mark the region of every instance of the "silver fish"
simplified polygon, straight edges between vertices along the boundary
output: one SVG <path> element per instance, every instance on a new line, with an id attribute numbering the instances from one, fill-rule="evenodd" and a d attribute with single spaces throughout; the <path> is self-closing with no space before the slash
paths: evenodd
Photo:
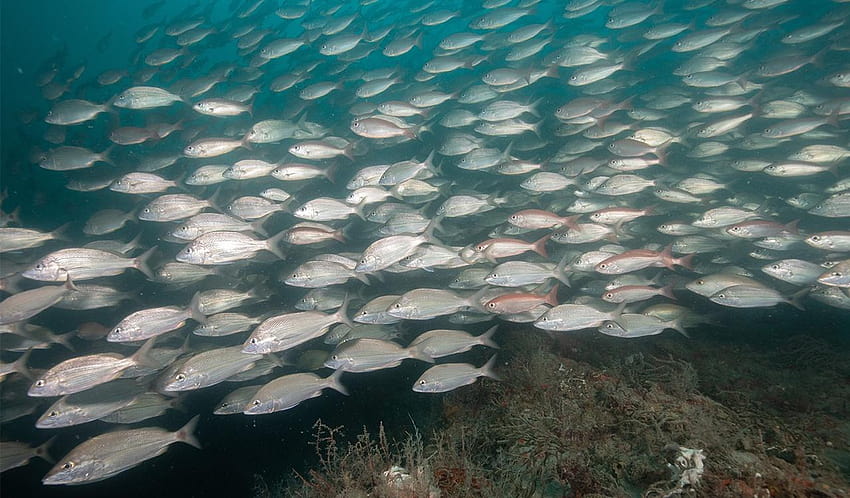
<path id="1" fill-rule="evenodd" d="M 42 480 L 45 485 L 76 484 L 100 481 L 106 479 L 138 465 L 165 452 L 170 445 L 177 442 L 189 444 L 200 449 L 200 444 L 194 435 L 199 416 L 196 416 L 175 433 L 159 428 L 143 428 L 111 432 L 99 435 L 75 447 L 52 468 Z"/>

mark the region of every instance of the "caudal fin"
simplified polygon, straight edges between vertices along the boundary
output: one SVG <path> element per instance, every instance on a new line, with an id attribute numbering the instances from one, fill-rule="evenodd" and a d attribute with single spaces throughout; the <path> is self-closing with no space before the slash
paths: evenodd
<path id="1" fill-rule="evenodd" d="M 545 245 L 547 241 L 551 238 L 552 234 L 551 233 L 542 237 L 533 243 L 530 249 L 545 258 L 549 257 Z"/>
<path id="2" fill-rule="evenodd" d="M 477 337 L 480 344 L 488 347 L 496 349 L 500 349 L 499 345 L 493 341 L 493 337 L 498 328 L 498 325 L 494 325 L 481 335 Z"/>
<path id="3" fill-rule="evenodd" d="M 148 279 L 152 281 L 156 280 L 156 277 L 149 265 L 149 261 L 152 256 L 157 250 L 157 246 L 153 246 L 138 257 L 134 261 L 134 267 L 143 273 Z"/>
<path id="4" fill-rule="evenodd" d="M 200 415 L 196 415 L 184 426 L 174 433 L 176 440 L 182 442 L 186 443 L 201 450 L 201 445 L 194 432 L 195 432 Z"/>
<path id="5" fill-rule="evenodd" d="M 334 371 L 334 373 L 325 379 L 327 382 L 326 387 L 333 389 L 348 397 L 349 393 L 347 389 L 340 381 L 341 377 L 344 372 L 345 371 L 341 369 Z"/>
<path id="6" fill-rule="evenodd" d="M 202 324 L 206 324 L 207 318 L 200 308 L 200 293 L 198 292 L 193 295 L 193 296 L 188 307 L 188 310 L 192 319 Z"/>
<path id="7" fill-rule="evenodd" d="M 493 379 L 501 381 L 503 379 L 494 371 L 497 355 L 493 355 L 479 370 L 481 374 L 481 376 L 485 376 Z"/>

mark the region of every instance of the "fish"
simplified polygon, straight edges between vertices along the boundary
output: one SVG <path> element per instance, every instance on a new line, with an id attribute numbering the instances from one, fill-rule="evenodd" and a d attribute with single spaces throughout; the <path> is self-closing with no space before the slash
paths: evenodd
<path id="1" fill-rule="evenodd" d="M 142 428 L 110 432 L 96 436 L 78 445 L 58 461 L 42 480 L 44 485 L 59 485 L 78 484 L 101 481 L 137 466 L 148 460 L 164 453 L 171 444 L 179 442 L 185 443 L 200 449 L 200 444 L 194 434 L 199 416 L 195 416 L 184 426 L 173 433 L 160 428 Z"/>
<path id="2" fill-rule="evenodd" d="M 129 268 L 137 269 L 150 279 L 154 280 L 154 275 L 148 265 L 148 261 L 156 251 L 156 245 L 141 255 L 135 258 L 125 258 L 110 252 L 96 249 L 78 248 L 71 248 L 55 251 L 40 259 L 30 268 L 22 272 L 22 276 L 30 279 L 42 281 L 66 281 L 69 277 L 76 281 L 87 280 L 100 277 L 119 275 Z"/>
<path id="3" fill-rule="evenodd" d="M 733 285 L 724 288 L 716 292 L 709 297 L 710 300 L 721 305 L 739 308 L 768 307 L 780 303 L 787 303 L 799 309 L 803 308 L 798 299 L 808 292 L 808 289 L 803 289 L 802 293 L 790 298 L 784 296 L 776 290 L 762 285 Z"/>
<path id="4" fill-rule="evenodd" d="M 122 375 L 124 371 L 136 366 L 145 365 L 149 360 L 148 355 L 154 344 L 154 339 L 149 339 L 134 355 L 126 357 L 115 353 L 101 353 L 74 357 L 59 363 L 48 370 L 36 379 L 30 387 L 27 394 L 33 397 L 46 397 L 73 394 L 87 390 L 115 379 Z"/>
<path id="5" fill-rule="evenodd" d="M 268 239 L 259 240 L 241 232 L 219 231 L 212 231 L 201 235 L 194 239 L 182 249 L 174 258 L 179 262 L 203 265 L 216 265 L 229 264 L 254 257 L 260 251 L 267 251 L 282 259 L 286 259 L 285 255 L 276 244 L 282 237 L 284 232 Z"/>
<path id="6" fill-rule="evenodd" d="M 132 313 L 120 321 L 116 326 L 111 329 L 105 339 L 110 342 L 134 342 L 149 339 L 177 329 L 183 326 L 186 320 L 190 318 L 202 324 L 206 323 L 206 317 L 200 309 L 200 294 L 195 295 L 187 308 L 183 309 L 173 306 L 150 308 Z"/>
<path id="7" fill-rule="evenodd" d="M 438 393 L 451 391 L 460 387 L 474 383 L 479 377 L 486 377 L 496 380 L 501 380 L 500 376 L 493 371 L 497 357 L 493 355 L 481 368 L 469 364 L 461 363 L 449 363 L 432 366 L 417 379 L 413 386 L 414 392 Z"/>
<path id="8" fill-rule="evenodd" d="M 331 354 L 325 362 L 324 366 L 340 371 L 356 373 L 369 372 L 399 366 L 404 359 L 415 359 L 433 364 L 435 360 L 415 347 L 403 348 L 394 342 L 380 339 L 364 338 L 359 338 L 341 343 Z"/>
<path id="9" fill-rule="evenodd" d="M 44 232 L 32 229 L 13 227 L 0 227 L 0 253 L 18 251 L 32 248 L 40 246 L 52 240 L 66 240 L 67 236 L 65 232 L 68 228 L 67 223 L 54 230 L 49 232 Z"/>
<path id="10" fill-rule="evenodd" d="M 29 319 L 62 300 L 69 292 L 78 290 L 68 273 L 64 286 L 44 286 L 14 294 L 0 302 L 0 326 L 23 321 Z"/>
<path id="11" fill-rule="evenodd" d="M 49 453 L 49 449 L 55 440 L 55 436 L 44 443 L 34 447 L 30 446 L 26 443 L 15 441 L 6 441 L 0 442 L 0 472 L 2 472 L 23 466 L 28 464 L 31 459 L 38 457 L 52 464 L 54 461 Z"/>
<path id="12" fill-rule="evenodd" d="M 162 390 L 168 392 L 178 392 L 199 389 L 217 384 L 239 373 L 251 368 L 261 357 L 243 352 L 241 346 L 235 346 L 215 349 L 198 353 L 190 357 L 164 379 Z"/>
<path id="13" fill-rule="evenodd" d="M 661 319 L 656 316 L 636 313 L 623 313 L 614 320 L 609 320 L 602 323 L 598 328 L 599 332 L 606 335 L 624 338 L 631 338 L 642 337 L 659 334 L 667 329 L 675 329 L 687 337 L 687 335 L 677 319 L 666 321 Z"/>
<path id="14" fill-rule="evenodd" d="M 468 351 L 478 344 L 494 349 L 499 349 L 498 344 L 494 342 L 493 337 L 499 326 L 495 324 L 479 336 L 473 336 L 464 330 L 436 329 L 421 333 L 410 343 L 409 347 L 416 347 L 421 352 L 434 359 Z"/>
<path id="15" fill-rule="evenodd" d="M 615 341 L 638 337 L 655 342 L 669 329 L 710 331 L 759 316 L 759 328 L 771 327 L 790 314 L 828 321 L 849 309 L 847 266 L 850 196 L 845 12 L 832 2 L 761 0 L 684 2 L 572 0 L 563 4 L 485 0 L 475 10 L 427 2 L 415 4 L 275 2 L 249 0 L 216 9 L 202 2 L 167 10 L 157 1 L 120 23 L 131 35 L 118 44 L 119 32 L 100 34 L 91 52 L 60 30 L 52 33 L 63 48 L 51 55 L 36 43 L 16 76 L 1 170 L 5 189 L 0 208 L 0 326 L 4 351 L 2 421 L 45 409 L 44 396 L 64 396 L 39 419 L 39 425 L 83 423 L 96 439 L 108 422 L 145 424 L 173 408 L 240 415 L 287 409 L 336 385 L 342 371 L 374 372 L 358 381 L 376 398 L 399 386 L 395 372 L 383 372 L 410 357 L 451 362 L 416 366 L 426 383 L 413 391 L 446 392 L 494 373 L 472 357 L 485 349 L 522 347 L 502 324 L 529 336 L 575 332 Z M 16 451 L 25 458 L 42 438 L 26 433 Z M 163 344 L 140 354 L 130 343 L 155 339 Z M 99 405 L 99 391 L 123 391 Z M 187 393 L 199 389 L 215 391 L 215 399 Z M 91 478 L 114 474 L 87 469 Z M 72 65 L 72 53 L 90 61 Z M 138 393 L 136 378 L 151 390 Z"/>
<path id="16" fill-rule="evenodd" d="M 625 303 L 621 303 L 614 311 L 602 311 L 590 305 L 582 304 L 567 303 L 555 306 L 534 321 L 534 326 L 543 330 L 558 331 L 573 331 L 601 326 L 606 321 L 615 320 L 622 312 Z"/>
<path id="17" fill-rule="evenodd" d="M 264 354 L 286 350 L 325 334 L 331 326 L 337 323 L 344 323 L 353 328 L 353 324 L 347 315 L 347 311 L 349 300 L 348 295 L 338 310 L 334 313 L 330 314 L 317 311 L 307 311 L 281 314 L 269 318 L 265 320 L 253 330 L 250 336 L 244 343 L 241 350 L 246 353 L 253 354 Z"/>
<path id="18" fill-rule="evenodd" d="M 36 427 L 43 429 L 67 427 L 81 424 L 100 419 L 130 404 L 130 403 L 145 390 L 132 379 L 121 379 L 100 385 L 86 391 L 64 396 L 51 405 L 36 422 Z"/>
<path id="19" fill-rule="evenodd" d="M 339 382 L 343 370 L 338 370 L 326 378 L 322 378 L 312 373 L 296 373 L 277 378 L 262 386 L 251 396 L 244 409 L 244 413 L 248 415 L 267 414 L 287 410 L 296 406 L 304 400 L 319 396 L 325 388 L 329 388 L 348 396 L 348 390 Z"/>
<path id="20" fill-rule="evenodd" d="M 146 86 L 136 86 L 123 91 L 115 96 L 112 100 L 112 105 L 116 107 L 137 110 L 143 110 L 161 107 L 167 107 L 176 102 L 185 102 L 181 97 L 161 88 Z"/>
<path id="21" fill-rule="evenodd" d="M 74 125 L 93 120 L 100 114 L 106 112 L 111 112 L 110 106 L 106 104 L 97 104 L 81 99 L 67 99 L 56 103 L 47 113 L 45 117 L 45 122 L 50 124 L 67 126 L 68 125 Z"/>

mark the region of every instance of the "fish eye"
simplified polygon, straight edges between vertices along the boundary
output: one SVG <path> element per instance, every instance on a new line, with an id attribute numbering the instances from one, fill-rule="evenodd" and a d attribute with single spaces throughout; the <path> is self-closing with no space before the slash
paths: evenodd
<path id="1" fill-rule="evenodd" d="M 51 417 L 57 417 L 59 414 L 59 412 L 55 410 L 53 411 L 51 411 L 48 416 Z"/>
<path id="2" fill-rule="evenodd" d="M 575 81 L 577 80 L 577 76 L 573 75 L 569 77 L 571 81 Z"/>
<path id="3" fill-rule="evenodd" d="M 611 292 L 605 294 L 605 297 L 610 299 L 614 297 L 613 293 L 609 293 Z"/>
<path id="4" fill-rule="evenodd" d="M 497 278 L 499 274 L 493 273 L 488 276 L 491 278 Z"/>
<path id="5" fill-rule="evenodd" d="M 262 403 L 261 402 L 258 398 L 256 401 L 255 399 L 252 403 L 253 406 L 258 406 Z"/>
<path id="6" fill-rule="evenodd" d="M 606 269 L 608 266 L 608 264 L 602 263 L 601 263 L 598 265 L 600 269 Z"/>
<path id="7" fill-rule="evenodd" d="M 817 235 L 814 235 L 810 237 L 810 240 L 816 242 L 820 241 L 821 237 Z"/>
<path id="8" fill-rule="evenodd" d="M 424 385 L 422 386 L 426 385 L 426 381 L 424 380 L 420 380 L 419 383 L 419 385 Z"/>
<path id="9" fill-rule="evenodd" d="M 175 380 L 183 382 L 186 378 L 185 374 L 179 373 L 175 376 Z"/>
<path id="10" fill-rule="evenodd" d="M 393 306 L 397 309 L 401 308 L 401 304 L 399 303 L 397 303 Z"/>
<path id="11" fill-rule="evenodd" d="M 771 264 L 771 268 L 775 270 L 781 269 L 780 268 L 780 266 L 776 264 L 772 265 Z"/>
<path id="12" fill-rule="evenodd" d="M 115 327 L 113 330 L 114 333 L 119 334 L 123 331 L 122 330 L 120 327 Z"/>
<path id="13" fill-rule="evenodd" d="M 699 285 L 704 285 L 705 283 L 705 281 L 701 279 L 699 280 L 698 280 L 695 282 Z"/>
<path id="14" fill-rule="evenodd" d="M 62 465 L 62 469 L 67 470 L 72 469 L 75 465 L 75 463 L 71 461 L 68 461 Z"/>
<path id="15" fill-rule="evenodd" d="M 40 263 L 39 263 L 35 265 L 35 269 L 37 270 L 41 270 L 44 269 L 44 265 Z"/>
<path id="16" fill-rule="evenodd" d="M 249 342 L 250 342 L 250 344 L 256 345 L 258 342 L 256 338 L 251 338 Z"/>
<path id="17" fill-rule="evenodd" d="M 332 354 L 331 359 L 335 361 L 339 359 L 338 355 L 333 355 Z"/>
<path id="18" fill-rule="evenodd" d="M 721 293 L 716 295 L 718 296 L 716 297 L 720 298 L 724 298 L 726 297 L 724 293 Z"/>
<path id="19" fill-rule="evenodd" d="M 492 302 L 491 302 L 487 304 L 488 308 L 493 309 L 497 308 L 496 307 L 496 303 Z"/>
<path id="20" fill-rule="evenodd" d="M 151 212 L 150 208 L 144 208 L 143 211 L 145 213 L 149 213 Z"/>
<path id="21" fill-rule="evenodd" d="M 772 129 L 770 128 L 766 128 L 764 131 L 764 133 L 771 133 L 772 131 Z"/>
<path id="22" fill-rule="evenodd" d="M 36 381 L 35 384 L 36 387 L 42 387 L 46 384 L 44 380 L 42 379 L 40 379 Z"/>

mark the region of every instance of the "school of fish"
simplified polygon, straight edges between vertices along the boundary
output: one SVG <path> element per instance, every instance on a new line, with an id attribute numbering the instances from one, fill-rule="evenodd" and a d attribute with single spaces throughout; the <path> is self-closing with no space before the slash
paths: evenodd
<path id="1" fill-rule="evenodd" d="M 174 442 L 201 446 L 193 433 L 198 416 L 173 433 L 154 421 L 194 391 L 225 382 L 234 388 L 213 413 L 257 415 L 285 411 L 330 389 L 346 395 L 346 377 L 394 368 L 406 360 L 424 363 L 412 390 L 440 394 L 496 375 L 499 322 L 513 322 L 557 336 L 587 329 L 625 339 L 724 324 L 731 309 L 789 306 L 848 318 L 850 293 L 850 1 L 826 0 L 809 9 L 805 0 L 565 0 L 487 0 L 474 4 L 426 1 L 401 8 L 387 0 L 236 0 L 225 6 L 203 1 L 139 29 L 125 65 L 93 75 L 66 63 L 66 53 L 46 58 L 32 84 L 44 96 L 41 108 L 24 116 L 22 125 L 32 139 L 31 160 L 92 200 L 90 218 L 62 226 L 31 226 L 4 211 L 0 239 L 2 258 L 2 423 L 34 414 L 37 428 L 56 429 L 95 421 L 141 425 L 95 436 L 56 461 L 43 484 L 79 484 L 104 480 L 162 454 Z M 48 454 L 44 440 L 0 442 L 2 472 Z M 461 356 L 477 346 L 489 349 L 484 365 Z M 146 7 L 147 18 L 159 16 L 163 1 Z"/>

